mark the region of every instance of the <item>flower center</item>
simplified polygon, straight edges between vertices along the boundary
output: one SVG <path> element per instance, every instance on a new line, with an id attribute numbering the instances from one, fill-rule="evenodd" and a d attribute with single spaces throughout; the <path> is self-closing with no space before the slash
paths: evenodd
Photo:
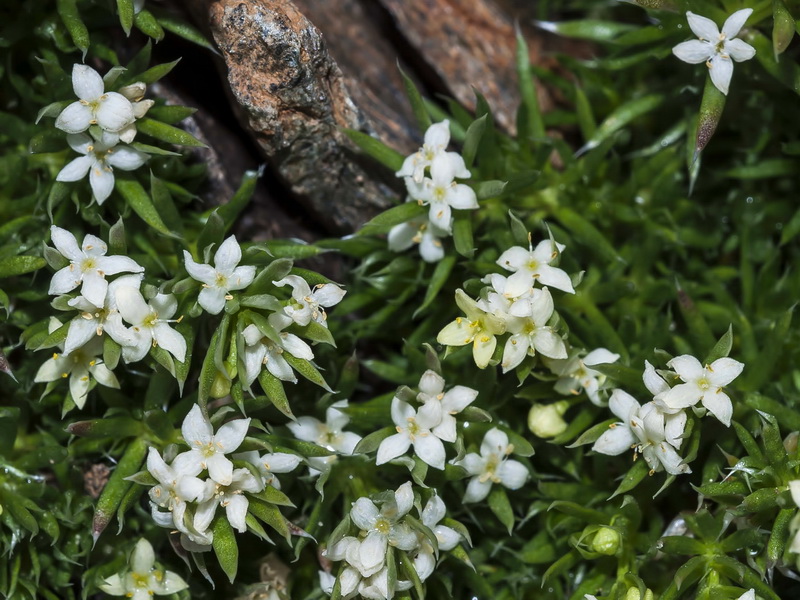
<path id="1" fill-rule="evenodd" d="M 706 377 L 701 377 L 701 378 L 697 380 L 697 385 L 700 389 L 704 391 L 709 389 L 712 386 Z"/>
<path id="2" fill-rule="evenodd" d="M 444 202 L 446 195 L 447 191 L 445 187 L 441 186 L 434 186 L 432 194 L 434 202 Z"/>
<path id="3" fill-rule="evenodd" d="M 146 327 L 151 328 L 158 322 L 158 312 L 152 311 L 144 318 L 142 322 L 142 326 Z"/>
<path id="4" fill-rule="evenodd" d="M 228 283 L 228 277 L 218 272 L 217 271 L 215 279 L 215 287 L 227 289 Z"/>
<path id="5" fill-rule="evenodd" d="M 97 269 L 97 263 L 95 258 L 91 257 L 83 260 L 81 267 L 81 271 L 84 272 L 92 271 Z"/>
<path id="6" fill-rule="evenodd" d="M 383 518 L 376 519 L 375 529 L 380 533 L 384 535 L 388 535 L 391 529 L 391 524 L 387 519 Z"/>
<path id="7" fill-rule="evenodd" d="M 139 588 L 149 588 L 149 574 L 137 573 L 131 573 L 132 578 L 135 586 Z"/>

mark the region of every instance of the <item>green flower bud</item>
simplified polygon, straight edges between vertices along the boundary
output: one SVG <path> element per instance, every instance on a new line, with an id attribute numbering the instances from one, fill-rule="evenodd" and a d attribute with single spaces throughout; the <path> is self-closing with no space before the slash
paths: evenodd
<path id="1" fill-rule="evenodd" d="M 567 428 L 567 423 L 562 419 L 562 415 L 569 409 L 569 402 L 565 401 L 560 401 L 549 405 L 535 404 L 531 407 L 528 417 L 528 426 L 531 432 L 538 437 L 545 439 L 557 436 L 564 432 Z"/>
<path id="2" fill-rule="evenodd" d="M 596 532 L 591 544 L 591 550 L 600 554 L 611 556 L 615 554 L 619 548 L 620 544 L 620 535 L 617 530 L 607 527 L 603 527 Z M 625 600 L 629 600 L 627 594 Z M 631 600 L 637 600 L 635 597 Z"/>
<path id="3" fill-rule="evenodd" d="M 211 386 L 210 396 L 217 399 L 226 397 L 230 394 L 231 386 L 231 380 L 218 371 Z"/>

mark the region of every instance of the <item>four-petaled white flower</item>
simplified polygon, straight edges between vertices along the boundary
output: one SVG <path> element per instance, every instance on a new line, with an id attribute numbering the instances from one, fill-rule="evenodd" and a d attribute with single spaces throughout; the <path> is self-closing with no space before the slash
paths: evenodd
<path id="1" fill-rule="evenodd" d="M 225 240 L 216 251 L 214 258 L 214 267 L 208 264 L 199 264 L 194 261 L 189 253 L 184 250 L 185 267 L 190 276 L 203 284 L 203 288 L 200 292 L 197 300 L 201 307 L 211 314 L 215 315 L 220 313 L 224 308 L 226 301 L 233 298 L 229 292 L 246 288 L 254 280 L 256 268 L 252 266 L 237 266 L 242 258 L 242 251 L 234 235 Z"/>
<path id="2" fill-rule="evenodd" d="M 250 422 L 249 418 L 233 420 L 221 426 L 215 435 L 212 425 L 204 416 L 199 406 L 194 405 L 184 420 L 181 429 L 184 440 L 191 448 L 183 459 L 186 469 L 190 471 L 200 468 L 197 472 L 208 470 L 209 477 L 215 482 L 223 486 L 231 484 L 233 471 L 233 463 L 225 456 L 235 451 L 243 441 L 249 427 Z"/>
<path id="3" fill-rule="evenodd" d="M 80 314 L 71 320 L 63 351 L 68 354 L 83 346 L 96 337 L 102 335 L 108 321 L 117 322 L 116 330 L 120 331 L 124 329 L 120 324 L 121 319 L 116 306 L 116 289 L 121 286 L 139 287 L 143 277 L 140 273 L 131 275 L 124 275 L 109 283 L 104 304 L 100 306 L 95 305 L 80 295 L 68 301 L 68 305 L 78 310 Z M 126 339 L 116 340 L 122 345 L 130 342 Z"/>
<path id="4" fill-rule="evenodd" d="M 292 299 L 284 308 L 284 312 L 296 323 L 301 326 L 307 325 L 313 320 L 318 323 L 326 326 L 327 316 L 323 307 L 330 307 L 340 303 L 346 292 L 335 284 L 329 283 L 316 285 L 312 291 L 307 282 L 301 277 L 294 275 L 289 275 L 284 278 L 272 283 L 279 288 L 289 284 L 292 288 Z"/>
<path id="5" fill-rule="evenodd" d="M 446 154 L 440 154 L 434 157 L 430 168 L 431 174 L 430 178 L 426 177 L 419 183 L 410 178 L 405 179 L 408 193 L 415 200 L 421 204 L 430 206 L 428 218 L 431 223 L 440 229 L 448 233 L 452 232 L 451 219 L 452 213 L 451 208 L 465 210 L 479 208 L 476 195 L 473 189 L 466 185 L 454 182 L 459 167 L 458 162 Z"/>
<path id="6" fill-rule="evenodd" d="M 296 422 L 289 422 L 287 426 L 297 439 L 312 442 L 331 451 L 351 456 L 355 447 L 362 438 L 358 434 L 343 431 L 344 426 L 350 421 L 350 417 L 339 409 L 348 407 L 348 400 L 343 400 L 335 403 L 326 410 L 326 422 L 324 423 L 315 418 L 307 416 L 298 417 Z"/>
<path id="7" fill-rule="evenodd" d="M 450 139 L 449 121 L 445 120 L 439 123 L 432 124 L 425 133 L 423 146 L 416 152 L 406 158 L 400 170 L 396 173 L 396 177 L 407 177 L 418 183 L 422 182 L 424 175 L 425 169 L 431 166 L 432 162 L 437 156 L 444 155 L 453 163 L 454 176 L 460 178 L 468 178 L 472 175 L 466 168 L 463 159 L 458 153 L 445 151 Z"/>
<path id="8" fill-rule="evenodd" d="M 692 32 L 701 39 L 682 42 L 673 48 L 673 53 L 682 61 L 693 64 L 706 62 L 712 82 L 722 93 L 727 95 L 733 71 L 733 61 L 741 62 L 753 58 L 756 52 L 754 48 L 742 40 L 735 38 L 754 9 L 747 8 L 733 13 L 724 23 L 721 32 L 712 20 L 690 12 L 685 13 Z"/>
<path id="9" fill-rule="evenodd" d="M 249 501 L 244 492 L 257 493 L 264 489 L 264 482 L 258 479 L 246 468 L 240 468 L 232 471 L 227 484 L 216 482 L 212 493 L 208 499 L 200 503 L 196 509 L 193 526 L 199 532 L 206 532 L 216 512 L 217 506 L 222 506 L 226 512 L 226 517 L 232 527 L 241 533 L 247 531 L 246 518 L 249 505 Z M 218 434 L 222 432 L 222 427 Z"/>
<path id="10" fill-rule="evenodd" d="M 567 359 L 566 347 L 564 342 L 547 323 L 550 319 L 554 311 L 554 303 L 548 288 L 542 289 L 533 289 L 531 295 L 524 300 L 515 302 L 511 309 L 511 317 L 507 321 L 507 331 L 513 333 L 506 342 L 501 365 L 505 373 L 515 368 L 523 361 L 526 356 L 534 356 L 536 352 L 553 359 Z"/>
<path id="11" fill-rule="evenodd" d="M 446 514 L 446 508 L 444 503 L 438 495 L 433 495 L 425 506 L 421 515 L 422 523 L 432 531 L 436 538 L 438 548 L 434 549 L 426 536 L 418 535 L 419 549 L 413 558 L 415 570 L 421 581 L 425 581 L 434 571 L 438 551 L 452 550 L 461 540 L 461 535 L 452 528 L 439 524 Z"/>
<path id="12" fill-rule="evenodd" d="M 117 132 L 134 121 L 134 112 L 130 101 L 121 94 L 114 92 L 104 92 L 104 82 L 100 75 L 93 69 L 86 65 L 74 64 L 72 74 L 72 81 L 73 89 L 79 100 L 68 105 L 57 117 L 55 124 L 57 128 L 72 134 L 83 132 L 92 125 L 97 125 L 108 132 Z"/>
<path id="13" fill-rule="evenodd" d="M 248 325 L 242 332 L 246 344 L 244 355 L 244 382 L 249 386 L 255 381 L 264 366 L 272 375 L 281 380 L 296 383 L 297 379 L 290 365 L 283 356 L 284 351 L 301 360 L 311 361 L 314 357 L 313 352 L 308 344 L 294 334 L 281 331 L 293 322 L 284 314 L 273 313 L 268 318 L 268 322 L 274 330 L 277 337 L 277 341 L 266 336 L 262 332 L 255 324 Z"/>
<path id="14" fill-rule="evenodd" d="M 75 236 L 66 230 L 54 225 L 51 228 L 51 239 L 57 250 L 70 261 L 69 265 L 56 272 L 51 281 L 48 294 L 58 295 L 68 293 L 82 283 L 81 295 L 95 306 L 103 306 L 107 294 L 108 282 L 104 279 L 108 275 L 113 275 L 124 272 L 142 273 L 144 269 L 129 257 L 115 255 L 106 257 L 107 245 L 94 235 L 88 234 L 84 237 L 82 247 L 78 246 Z"/>
<path id="15" fill-rule="evenodd" d="M 440 229 L 426 218 L 420 218 L 396 225 L 390 229 L 387 239 L 389 249 L 395 252 L 400 252 L 409 248 L 414 244 L 419 244 L 419 252 L 423 260 L 430 263 L 437 262 L 443 258 L 445 253 L 441 239 L 449 236 L 448 231 Z"/>
<path id="16" fill-rule="evenodd" d="M 80 410 L 84 406 L 88 395 L 90 383 L 90 376 L 103 386 L 119 389 L 120 385 L 116 377 L 97 356 L 103 352 L 103 346 L 99 339 L 95 338 L 92 342 L 81 348 L 77 348 L 70 353 L 55 354 L 41 365 L 34 379 L 35 382 L 50 382 L 69 377 L 69 387 L 73 402 Z M 62 326 L 61 322 L 52 316 L 47 330 L 51 333 Z"/>
<path id="17" fill-rule="evenodd" d="M 124 596 L 133 600 L 150 600 L 153 595 L 171 595 L 188 588 L 188 584 L 179 576 L 172 572 L 155 568 L 155 556 L 152 546 L 146 539 L 142 538 L 137 543 L 130 557 L 128 568 L 105 579 L 99 586 L 102 591 L 113 596 Z"/>
<path id="18" fill-rule="evenodd" d="M 118 137 L 114 134 L 104 133 L 103 138 L 97 142 L 89 136 L 83 133 L 67 135 L 67 142 L 74 151 L 84 155 L 74 159 L 69 163 L 57 174 L 56 181 L 71 182 L 82 180 L 88 174 L 93 195 L 98 204 L 102 204 L 110 195 L 114 187 L 115 179 L 112 168 L 118 168 L 127 171 L 135 170 L 144 164 L 148 158 L 146 154 L 127 145 L 118 143 Z"/>
<path id="19" fill-rule="evenodd" d="M 454 415 L 458 414 L 473 402 L 478 395 L 478 391 L 465 386 L 457 385 L 444 394 L 445 380 L 433 370 L 427 370 L 420 379 L 419 386 L 420 392 L 417 396 L 417 400 L 423 404 L 427 415 L 438 424 L 432 427 L 431 432 L 441 440 L 449 442 L 456 442 L 456 420 Z"/>
<path id="20" fill-rule="evenodd" d="M 590 352 L 583 358 L 577 356 L 570 359 L 558 360 L 549 360 L 545 362 L 559 378 L 554 387 L 557 392 L 566 395 L 577 395 L 581 390 L 585 391 L 591 402 L 596 405 L 601 406 L 603 402 L 600 396 L 600 388 L 606 379 L 605 375 L 591 368 L 592 366 L 600 364 L 613 363 L 619 359 L 620 355 L 603 348 L 599 348 Z"/>
<path id="21" fill-rule="evenodd" d="M 129 286 L 120 286 L 116 291 L 117 308 L 123 319 L 131 325 L 130 329 L 112 322 L 106 325 L 109 334 L 116 339 L 127 343 L 122 345 L 122 357 L 128 363 L 142 360 L 151 347 L 160 346 L 182 363 L 185 359 L 187 348 L 186 339 L 170 326 L 170 319 L 177 310 L 177 301 L 172 294 L 158 294 L 147 303 L 139 290 Z"/>
<path id="22" fill-rule="evenodd" d="M 441 408 L 432 403 L 426 404 L 418 411 L 395 396 L 392 401 L 391 414 L 397 433 L 388 437 L 382 441 L 378 448 L 376 460 L 376 465 L 381 465 L 403 454 L 413 445 L 415 454 L 427 464 L 438 469 L 444 469 L 445 451 L 441 439 L 432 433 L 431 429 L 440 423 L 441 413 Z"/>
<path id="23" fill-rule="evenodd" d="M 385 501 L 379 510 L 371 500 L 362 496 L 353 505 L 350 512 L 351 519 L 366 535 L 358 548 L 358 559 L 360 563 L 362 577 L 368 577 L 380 571 L 384 566 L 387 548 L 390 545 L 404 551 L 413 550 L 417 544 L 417 537 L 412 528 L 400 520 L 412 509 L 414 499 L 410 481 L 399 487 L 394 495 L 394 499 Z"/>
<path id="24" fill-rule="evenodd" d="M 653 401 L 642 406 L 629 394 L 619 389 L 614 389 L 609 401 L 609 407 L 613 414 L 619 418 L 620 422 L 610 425 L 609 430 L 603 433 L 591 449 L 602 454 L 615 456 L 634 448 L 637 453 L 641 453 L 653 472 L 658 471 L 663 467 L 669 474 L 691 473 L 691 469 L 685 464 L 673 446 L 673 442 L 679 445 L 686 422 L 686 415 L 682 412 L 674 415 L 664 414 Z"/>
<path id="25" fill-rule="evenodd" d="M 566 246 L 550 240 L 543 240 L 533 249 L 531 245 L 527 250 L 520 246 L 515 246 L 503 252 L 496 263 L 507 270 L 514 272 L 508 279 L 505 286 L 504 295 L 510 298 L 516 298 L 530 291 L 536 281 L 545 286 L 554 288 L 569 293 L 575 293 L 571 280 L 565 271 L 550 264 L 562 253 Z"/>
<path id="26" fill-rule="evenodd" d="M 260 456 L 257 451 L 249 451 L 236 454 L 233 459 L 243 460 L 251 464 L 257 468 L 265 484 L 279 490 L 281 486 L 279 481 L 275 474 L 287 473 L 292 471 L 301 463 L 302 459 L 299 455 L 279 452 L 275 453 L 267 453 Z"/>
<path id="27" fill-rule="evenodd" d="M 462 346 L 473 342 L 473 355 L 476 365 L 480 368 L 485 368 L 489 363 L 497 344 L 496 336 L 505 332 L 506 326 L 505 319 L 497 315 L 489 313 L 478 303 L 472 299 L 462 290 L 458 289 L 456 293 L 456 303 L 466 316 L 457 318 L 441 330 L 437 337 L 437 342 L 449 346 Z"/>
<path id="28" fill-rule="evenodd" d="M 175 527 L 186 534 L 187 528 L 184 519 L 188 502 L 204 501 L 207 493 L 207 487 L 205 482 L 196 477 L 203 469 L 196 461 L 188 460 L 187 453 L 182 453 L 175 458 L 172 465 L 167 465 L 157 450 L 151 446 L 146 463 L 147 469 L 159 483 L 148 491 L 154 513 L 158 507 L 166 508 L 169 512 L 161 514 L 161 518 L 166 518 L 168 527 Z"/>
<path id="29" fill-rule="evenodd" d="M 731 400 L 722 388 L 732 382 L 743 370 L 744 364 L 728 357 L 719 358 L 710 365 L 703 367 L 697 359 L 689 355 L 680 355 L 667 363 L 685 383 L 677 385 L 659 397 L 659 402 L 671 410 L 687 408 L 701 402 L 703 406 L 725 425 L 729 427 L 733 410 Z"/>
<path id="30" fill-rule="evenodd" d="M 492 428 L 485 435 L 480 448 L 480 454 L 474 453 L 467 454 L 462 460 L 455 463 L 465 469 L 472 478 L 468 484 L 463 502 L 478 502 L 484 499 L 489 493 L 493 484 L 501 484 L 507 488 L 513 490 L 519 489 L 528 478 L 529 474 L 525 466 L 520 462 L 507 459 L 515 448 L 509 442 L 507 434 L 498 428 Z"/>

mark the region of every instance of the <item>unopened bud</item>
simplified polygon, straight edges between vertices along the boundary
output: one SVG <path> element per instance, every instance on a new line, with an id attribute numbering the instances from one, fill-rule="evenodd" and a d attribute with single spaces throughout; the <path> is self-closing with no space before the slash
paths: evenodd
<path id="1" fill-rule="evenodd" d="M 797 452 L 798 444 L 798 439 L 800 436 L 800 431 L 793 431 L 786 436 L 783 441 L 783 445 L 786 451 L 790 456 L 795 454 Z"/>
<path id="2" fill-rule="evenodd" d="M 135 82 L 135 83 L 125 86 L 119 89 L 119 93 L 133 103 L 142 99 L 146 91 L 146 84 L 142 82 Z"/>
<path id="3" fill-rule="evenodd" d="M 639 588 L 629 588 L 623 600 L 653 600 L 654 596 L 652 591 L 649 589 L 646 590 L 643 599 Z"/>
<path id="4" fill-rule="evenodd" d="M 615 529 L 607 527 L 603 527 L 596 532 L 591 544 L 591 550 L 597 553 L 610 556 L 615 554 L 619 548 L 620 544 L 620 534 Z M 633 600 L 638 600 L 638 596 L 632 599 Z M 627 595 L 625 600 L 629 600 Z"/>
<path id="5" fill-rule="evenodd" d="M 567 423 L 563 420 L 562 415 L 569 409 L 569 402 L 565 401 L 560 401 L 548 405 L 536 404 L 531 407 L 528 417 L 528 426 L 531 432 L 538 437 L 545 439 L 557 436 L 564 432 L 567 428 Z"/>
<path id="6" fill-rule="evenodd" d="M 219 372 L 217 372 L 210 390 L 210 396 L 217 399 L 226 397 L 230 394 L 231 386 L 231 380 L 223 374 Z"/>

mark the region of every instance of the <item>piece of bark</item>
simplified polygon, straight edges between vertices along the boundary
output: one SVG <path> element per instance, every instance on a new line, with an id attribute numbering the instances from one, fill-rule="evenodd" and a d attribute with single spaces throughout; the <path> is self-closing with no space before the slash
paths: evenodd
<path id="1" fill-rule="evenodd" d="M 211 0 L 208 13 L 211 32 L 227 66 L 229 85 L 249 128 L 274 170 L 291 192 L 315 217 L 338 233 L 352 232 L 377 212 L 390 206 L 390 198 L 396 195 L 390 186 L 391 179 L 381 180 L 375 165 L 357 154 L 341 128 L 370 131 L 365 118 L 352 101 L 339 69 L 328 53 L 319 30 L 288 0 Z"/>
<path id="2" fill-rule="evenodd" d="M 512 135 L 516 130 L 516 113 L 519 102 L 518 84 L 515 65 L 516 43 L 514 24 L 510 16 L 490 0 L 380 0 L 381 4 L 391 13 L 401 33 L 446 85 L 450 94 L 464 106 L 471 110 L 475 107 L 475 89 L 485 96 L 499 125 Z M 532 63 L 542 65 L 545 61 L 541 37 L 528 36 L 529 57 Z M 553 107 L 553 98 L 542 85 L 536 87 L 540 106 L 545 113 Z"/>

